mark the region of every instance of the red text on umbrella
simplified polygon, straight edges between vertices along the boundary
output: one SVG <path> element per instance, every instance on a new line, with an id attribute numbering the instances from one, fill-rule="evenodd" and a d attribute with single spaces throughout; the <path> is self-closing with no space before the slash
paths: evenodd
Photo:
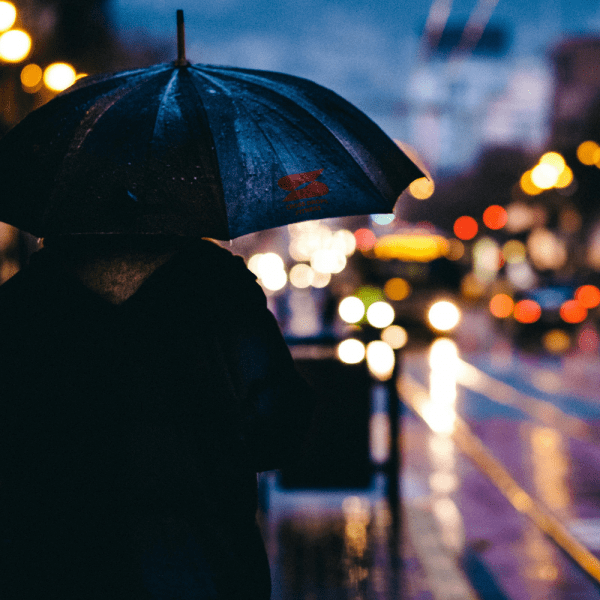
<path id="1" fill-rule="evenodd" d="M 316 180 L 319 175 L 325 170 L 323 169 L 313 171 L 285 176 L 278 180 L 279 187 L 290 192 L 283 200 L 285 202 L 317 197 L 322 196 L 328 193 L 329 189 L 326 184 Z M 297 188 L 306 183 L 309 184 L 299 190 Z"/>

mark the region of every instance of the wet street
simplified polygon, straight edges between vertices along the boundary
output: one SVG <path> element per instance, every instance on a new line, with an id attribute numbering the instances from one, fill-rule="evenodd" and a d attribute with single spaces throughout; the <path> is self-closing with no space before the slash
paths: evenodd
<path id="1" fill-rule="evenodd" d="M 310 599 L 496 599 L 600 599 L 600 363 L 595 356 L 578 353 L 561 357 L 523 355 L 500 341 L 488 352 L 459 351 L 451 340 L 439 340 L 429 348 L 403 354 L 396 388 L 402 400 L 401 525 L 396 540 L 384 470 L 375 470 L 370 487 L 361 489 L 313 490 L 284 489 L 273 472 L 263 476 L 263 527 L 273 571 L 275 600 Z M 371 456 L 377 434 L 371 415 Z"/>

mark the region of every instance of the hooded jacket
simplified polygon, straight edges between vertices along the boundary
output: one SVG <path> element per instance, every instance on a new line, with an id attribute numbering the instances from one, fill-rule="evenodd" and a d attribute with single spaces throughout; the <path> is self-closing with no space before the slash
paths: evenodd
<path id="1" fill-rule="evenodd" d="M 0 287 L 0 596 L 3 600 L 212 599 L 266 600 L 271 596 L 267 557 L 256 523 L 256 472 L 282 467 L 298 454 L 314 408 L 312 393 L 298 373 L 261 289 L 241 259 L 210 242 L 200 240 L 158 268 L 130 298 L 116 306 L 87 289 L 46 248 L 32 255 L 30 265 Z"/>

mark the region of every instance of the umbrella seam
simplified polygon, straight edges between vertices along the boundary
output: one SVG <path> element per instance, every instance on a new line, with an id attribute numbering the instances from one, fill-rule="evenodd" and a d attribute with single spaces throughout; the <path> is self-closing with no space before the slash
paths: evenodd
<path id="1" fill-rule="evenodd" d="M 216 145 L 211 127 L 210 126 L 210 120 L 200 93 L 195 84 L 193 78 L 189 77 L 191 84 L 191 86 L 198 98 L 202 110 L 204 114 L 204 119 L 212 139 L 212 144 L 215 149 L 214 154 L 218 175 L 217 182 L 221 191 L 221 198 L 223 201 L 223 206 L 225 206 L 225 194 L 221 172 L 221 166 L 219 163 L 218 156 L 216 152 Z M 232 240 L 231 236 L 229 220 L 226 208 L 224 208 L 221 215 L 227 231 L 227 239 Z M 182 71 L 183 72 L 189 74 L 187 69 Z M 174 75 L 179 73 L 179 68 Z"/>
<path id="2" fill-rule="evenodd" d="M 60 196 L 63 187 L 64 173 L 73 157 L 76 156 L 76 151 L 80 149 L 88 135 L 92 131 L 93 127 L 112 106 L 145 83 L 161 71 L 157 71 L 132 85 L 132 84 L 121 86 L 115 89 L 113 93 L 107 98 L 104 95 L 98 103 L 93 106 L 79 123 L 66 152 L 60 167 L 54 180 L 55 185 L 47 206 L 44 212 L 43 222 L 45 222 L 49 214 L 54 208 L 56 199 Z"/>
<path id="3" fill-rule="evenodd" d="M 255 119 L 251 113 L 246 109 L 244 105 L 238 102 L 236 98 L 229 93 L 226 87 L 219 81 L 198 69 L 194 69 L 198 74 L 208 80 L 212 84 L 222 89 L 225 94 L 232 99 L 232 103 L 238 112 L 241 107 L 255 125 L 261 132 L 272 150 L 282 171 L 284 171 L 283 165 L 281 164 L 279 155 L 276 150 L 270 139 L 266 134 L 264 130 L 260 125 L 257 119 Z"/>
<path id="4" fill-rule="evenodd" d="M 294 99 L 279 92 L 270 85 L 265 85 L 257 80 L 257 77 L 243 70 L 231 69 L 247 77 L 246 83 L 251 83 L 259 88 L 268 90 L 279 98 L 286 100 L 292 99 L 296 106 L 310 116 L 321 127 L 328 132 L 336 141 L 346 154 L 350 157 L 351 161 L 357 164 L 376 193 L 385 198 L 382 192 L 369 175 L 371 169 L 365 164 L 360 155 L 355 156 L 341 140 L 339 135 L 325 124 L 322 119 L 313 113 L 307 106 L 308 102 L 294 89 Z M 343 98 L 331 90 L 322 86 L 318 86 L 324 90 L 335 95 L 339 99 L 346 103 Z M 327 117 L 327 114 L 316 106 L 312 105 L 316 112 L 323 116 Z M 356 142 L 364 146 L 355 135 L 352 135 Z M 309 80 L 305 80 L 315 85 L 319 85 Z M 287 88 L 293 89 L 290 85 L 286 85 Z M 377 125 L 365 114 L 374 125 Z M 227 77 L 226 73 L 222 76 Z M 234 77 L 229 76 L 232 80 Z M 196 71 L 201 72 L 197 68 Z M 281 114 L 282 118 L 285 115 Z"/>

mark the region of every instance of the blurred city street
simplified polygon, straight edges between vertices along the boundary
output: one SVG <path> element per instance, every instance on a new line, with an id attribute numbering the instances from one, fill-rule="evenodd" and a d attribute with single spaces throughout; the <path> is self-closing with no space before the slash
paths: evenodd
<path id="1" fill-rule="evenodd" d="M 330 189 L 315 178 L 334 165 L 318 163 L 277 179 L 273 165 L 250 172 L 249 180 L 279 182 L 271 187 L 283 197 L 314 198 L 295 224 L 213 241 L 241 256 L 261 287 L 302 375 L 312 384 L 319 402 L 314 428 L 304 460 L 288 469 L 259 474 L 259 520 L 271 566 L 274 600 L 583 600 L 600 598 L 600 28 L 600 9 L 588 0 L 433 0 L 422 3 L 230 0 L 207 3 L 142 0 L 18 0 L 0 3 L 0 138 L 29 114 L 88 76 L 141 69 L 176 59 L 175 10 L 185 8 L 188 59 L 193 63 L 275 71 L 309 79 L 336 92 L 359 108 L 426 173 L 400 194 L 393 212 L 318 219 Z M 31 255 L 43 247 L 43 239 L 0 221 L 0 286 L 27 265 Z M 264 119 L 242 103 L 231 114 L 244 113 L 257 129 L 232 128 L 252 142 Z M 299 127 L 295 143 L 304 155 L 315 134 Z M 147 124 L 169 112 L 156 101 L 141 120 Z M 126 143 L 118 144 L 123 174 L 131 172 Z M 281 148 L 274 165 L 293 146 L 270 132 Z M 357 198 L 350 184 L 341 197 L 350 206 Z M 98 179 L 110 182 L 99 166 Z"/>
<path id="2" fill-rule="evenodd" d="M 497 340 L 492 351 L 463 351 L 447 338 L 440 338 L 427 348 L 404 353 L 396 387 L 404 403 L 401 419 L 401 527 L 395 540 L 384 474 L 376 471 L 369 489 L 287 491 L 278 486 L 278 476 L 271 473 L 262 478 L 266 507 L 261 519 L 275 578 L 274 599 L 314 598 L 367 599 L 446 599 L 483 598 L 540 599 L 595 598 L 600 594 L 600 489 L 598 485 L 600 406 L 597 391 L 599 359 L 575 353 L 562 359 L 525 355 L 505 341 Z"/>

